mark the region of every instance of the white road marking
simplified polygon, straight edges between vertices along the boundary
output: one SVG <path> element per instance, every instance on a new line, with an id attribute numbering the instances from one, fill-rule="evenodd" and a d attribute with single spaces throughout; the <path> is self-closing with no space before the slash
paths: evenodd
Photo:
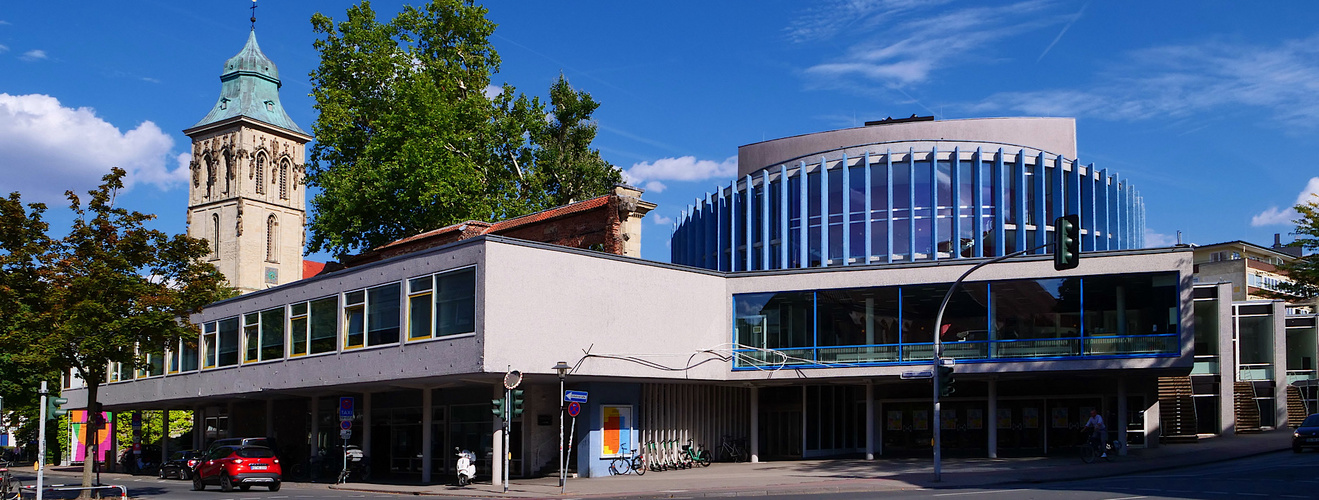
<path id="1" fill-rule="evenodd" d="M 1146 496 L 1133 496 L 1129 497 L 1121 497 L 1106 499 L 1104 500 L 1132 500 L 1136 499 L 1147 498 Z"/>
<path id="2" fill-rule="evenodd" d="M 931 496 L 935 497 L 954 496 L 971 495 L 990 494 L 1014 492 L 1019 491 L 1024 491 L 1021 489 L 1011 489 L 1007 490 L 979 491 L 937 494 Z"/>

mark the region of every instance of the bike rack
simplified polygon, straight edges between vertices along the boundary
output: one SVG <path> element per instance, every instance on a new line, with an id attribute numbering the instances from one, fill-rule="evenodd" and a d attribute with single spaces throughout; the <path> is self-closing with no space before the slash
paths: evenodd
<path id="1" fill-rule="evenodd" d="M 51 485 L 43 487 L 43 491 L 74 491 L 112 489 L 120 489 L 120 494 L 119 498 L 123 500 L 127 500 L 128 498 L 126 487 L 122 485 L 106 485 L 86 487 L 76 487 L 60 485 Z M 22 487 L 19 493 L 21 499 L 25 494 L 35 498 L 36 494 L 36 489 L 35 485 L 27 485 Z"/>

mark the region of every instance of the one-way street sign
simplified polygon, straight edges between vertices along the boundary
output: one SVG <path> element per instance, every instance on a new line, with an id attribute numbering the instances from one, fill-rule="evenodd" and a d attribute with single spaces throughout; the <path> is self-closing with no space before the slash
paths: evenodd
<path id="1" fill-rule="evenodd" d="M 566 390 L 564 393 L 564 401 L 568 402 L 587 403 L 588 391 L 582 391 Z"/>

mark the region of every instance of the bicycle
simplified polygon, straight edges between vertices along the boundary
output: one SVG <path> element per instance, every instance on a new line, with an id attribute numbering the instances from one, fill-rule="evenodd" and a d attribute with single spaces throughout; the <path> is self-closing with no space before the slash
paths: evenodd
<path id="1" fill-rule="evenodd" d="M 1101 443 L 1094 440 L 1090 439 L 1090 434 L 1086 432 L 1081 448 L 1081 457 L 1083 462 L 1088 464 L 1094 462 L 1098 458 L 1103 458 L 1109 462 L 1113 461 L 1115 456 L 1121 451 L 1121 443 L 1117 438 L 1110 441 Z"/>
<path id="2" fill-rule="evenodd" d="M 743 444 L 744 440 L 740 439 L 735 439 L 729 435 L 725 435 L 720 446 L 720 454 L 719 461 L 724 462 L 741 462 L 749 460 L 748 454 L 746 448 Z"/>
<path id="3" fill-rule="evenodd" d="M 15 500 L 19 499 L 23 486 L 21 481 L 13 477 L 9 470 L 10 462 L 0 462 L 0 500 Z"/>
<path id="4" fill-rule="evenodd" d="M 614 476 L 622 476 L 638 469 L 632 465 L 633 459 L 625 450 L 624 453 L 614 458 L 609 463 L 609 475 Z"/>
<path id="5" fill-rule="evenodd" d="M 693 445 L 693 439 L 688 439 L 687 444 L 682 446 L 685 461 L 690 464 L 698 464 L 703 467 L 707 467 L 711 464 L 710 451 L 706 450 L 700 445 Z"/>

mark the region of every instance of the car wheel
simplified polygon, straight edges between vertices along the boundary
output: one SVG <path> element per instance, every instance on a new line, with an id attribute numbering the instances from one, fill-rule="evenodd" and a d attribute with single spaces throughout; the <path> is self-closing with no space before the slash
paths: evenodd
<path id="1" fill-rule="evenodd" d="M 277 481 L 277 482 L 272 483 L 269 487 L 269 491 L 274 492 L 279 491 L 281 487 L 281 483 Z"/>
<path id="2" fill-rule="evenodd" d="M 204 482 L 200 476 L 193 476 L 193 491 L 200 491 L 204 490 L 205 486 Z"/>
<path id="3" fill-rule="evenodd" d="M 219 481 L 220 487 L 223 492 L 230 492 L 233 490 L 233 486 L 232 479 L 226 475 L 221 475 Z"/>

